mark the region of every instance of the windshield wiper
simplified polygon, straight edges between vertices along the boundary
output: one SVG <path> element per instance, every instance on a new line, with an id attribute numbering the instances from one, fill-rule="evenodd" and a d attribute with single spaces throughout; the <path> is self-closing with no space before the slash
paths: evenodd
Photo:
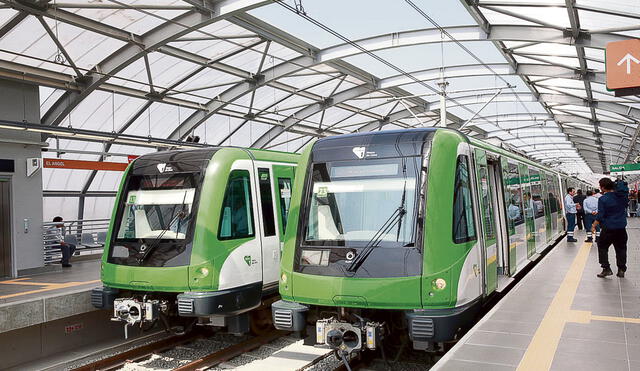
<path id="1" fill-rule="evenodd" d="M 379 244 L 384 236 L 389 232 L 397 225 L 396 241 L 399 240 L 403 218 L 406 213 L 406 187 L 407 183 L 406 162 L 406 157 L 401 157 L 404 182 L 403 191 L 401 198 L 400 205 L 381 227 L 363 249 L 361 253 L 357 257 L 350 265 L 347 269 L 348 272 L 355 273 L 366 260 L 371 253 Z M 398 139 L 396 139 L 395 148 L 399 155 L 402 156 L 402 153 L 400 149 Z"/>
<path id="2" fill-rule="evenodd" d="M 163 229 L 153 242 L 143 253 L 142 257 L 138 258 L 138 264 L 141 265 L 144 261 L 149 256 L 152 251 L 156 249 L 159 245 L 165 233 L 170 230 L 171 225 L 179 219 L 183 219 L 186 215 L 185 211 L 186 199 L 187 191 L 185 190 L 183 201 L 181 205 L 178 213 L 172 215 L 172 219 L 167 225 L 167 227 Z M 178 234 L 175 235 L 178 237 Z"/>
<path id="3" fill-rule="evenodd" d="M 374 235 L 370 241 L 365 246 L 362 251 L 346 270 L 353 273 L 361 266 L 371 253 L 379 244 L 383 237 L 395 227 L 402 219 L 406 213 L 405 207 L 399 206 L 394 212 Z"/>

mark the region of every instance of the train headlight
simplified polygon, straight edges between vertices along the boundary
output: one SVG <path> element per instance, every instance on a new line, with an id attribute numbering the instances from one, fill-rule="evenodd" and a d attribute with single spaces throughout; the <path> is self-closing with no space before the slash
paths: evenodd
<path id="1" fill-rule="evenodd" d="M 437 290 L 442 290 L 446 288 L 446 281 L 442 278 L 437 278 L 432 282 L 432 286 Z"/>
<path id="2" fill-rule="evenodd" d="M 281 276 L 281 281 L 286 284 L 287 282 L 287 276 L 284 272 Z"/>
<path id="3" fill-rule="evenodd" d="M 204 267 L 197 269 L 198 274 L 203 278 L 207 276 L 208 276 L 209 272 L 210 271 L 206 268 Z"/>

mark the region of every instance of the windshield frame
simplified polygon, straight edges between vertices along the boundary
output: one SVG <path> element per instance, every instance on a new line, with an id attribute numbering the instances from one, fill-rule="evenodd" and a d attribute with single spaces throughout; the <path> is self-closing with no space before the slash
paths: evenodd
<path id="1" fill-rule="evenodd" d="M 365 278 L 417 277 L 422 274 L 424 254 L 426 204 L 430 158 L 436 130 L 429 127 L 419 129 L 375 132 L 323 138 L 314 143 L 309 152 L 309 157 L 305 166 L 303 186 L 300 190 L 299 212 L 292 271 L 304 274 L 331 277 Z M 363 165 L 371 164 L 370 160 L 389 159 L 397 159 L 402 157 L 417 157 L 416 165 L 418 174 L 416 178 L 414 215 L 414 245 L 402 248 L 378 246 L 375 240 L 360 247 L 352 246 L 339 246 L 330 242 L 322 246 L 311 246 L 305 242 L 309 210 L 312 202 L 313 166 L 318 163 L 337 162 L 351 160 Z M 357 269 L 348 270 L 357 259 L 359 260 Z M 390 219 L 392 210 L 384 217 Z M 361 254 L 366 256 L 362 259 L 358 258 Z"/>
<path id="2" fill-rule="evenodd" d="M 216 147 L 211 149 L 157 153 L 146 155 L 135 160 L 127 172 L 118 197 L 116 201 L 114 217 L 106 254 L 108 263 L 125 266 L 163 267 L 186 266 L 190 264 L 192 247 L 196 228 L 201 193 L 207 168 L 213 156 L 217 151 Z M 167 175 L 188 175 L 193 176 L 192 182 L 193 186 L 183 188 L 179 187 L 170 189 L 186 189 L 195 188 L 193 202 L 191 206 L 191 221 L 184 239 L 177 239 L 165 238 L 157 240 L 153 238 L 143 239 L 138 238 L 130 239 L 117 238 L 120 231 L 123 216 L 126 209 L 127 198 L 132 186 L 132 182 L 136 176 L 149 176 L 158 175 L 158 171 Z M 137 259 L 142 256 L 139 252 L 143 244 L 153 249 L 144 261 L 139 262 Z M 128 257 L 114 256 L 116 245 L 131 251 Z M 136 190 L 144 190 L 161 189 L 156 187 L 149 189 L 138 186 Z M 162 171 L 158 170 L 159 165 L 168 165 Z M 166 253 L 172 249 L 176 250 L 167 257 Z M 167 170 L 170 166 L 172 170 Z M 161 253 L 166 255 L 161 257 Z"/>
<path id="3" fill-rule="evenodd" d="M 394 176 L 384 176 L 383 179 L 393 179 L 401 182 L 405 179 L 402 173 L 402 159 L 406 159 L 407 169 L 407 181 L 415 183 L 406 187 L 407 197 L 413 192 L 413 206 L 405 202 L 404 209 L 406 213 L 401 219 L 403 224 L 410 222 L 411 229 L 409 234 L 413 237 L 411 241 L 402 241 L 397 243 L 393 241 L 381 241 L 380 247 L 391 248 L 410 248 L 418 246 L 420 238 L 417 222 L 419 215 L 418 209 L 421 203 L 422 172 L 423 160 L 422 156 L 416 156 L 412 155 L 369 159 L 363 160 L 349 160 L 351 159 L 328 161 L 310 162 L 305 183 L 304 199 L 301 206 L 300 225 L 298 239 L 300 247 L 319 248 L 323 247 L 342 248 L 363 248 L 369 244 L 370 239 L 356 240 L 342 239 L 326 240 L 307 240 L 310 216 L 314 195 L 314 186 L 313 173 L 316 165 L 325 165 L 327 172 L 331 174 L 332 164 L 362 166 L 389 164 L 398 164 L 398 173 Z M 330 182 L 345 180 L 352 180 L 381 179 L 381 177 L 333 177 L 329 174 Z M 388 215 L 381 216 L 381 224 L 375 228 L 383 227 L 382 222 L 392 215 L 395 209 L 389 209 Z M 401 207 L 401 199 L 398 199 L 397 207 Z M 414 165 L 415 173 L 409 168 Z"/>
<path id="4" fill-rule="evenodd" d="M 147 204 L 134 204 L 138 206 L 173 207 L 174 209 L 170 216 L 170 219 L 166 220 L 169 224 L 166 229 L 166 233 L 169 236 L 160 238 L 163 240 L 170 240 L 183 241 L 187 240 L 195 222 L 196 212 L 195 206 L 197 185 L 193 187 L 170 190 L 175 190 L 184 191 L 185 195 L 185 199 L 184 203 L 168 204 L 157 204 L 153 203 Z M 127 211 L 127 206 L 132 205 L 127 201 L 130 197 L 131 192 L 151 192 L 158 191 L 161 189 L 142 189 L 134 190 L 128 189 L 123 197 L 123 214 L 119 219 L 120 225 L 114 225 L 114 231 L 115 235 L 114 240 L 116 242 L 133 242 L 141 240 L 156 240 L 157 236 L 149 237 L 145 238 L 141 237 L 134 237 L 130 238 L 124 237 L 119 237 L 124 221 L 124 215 Z M 188 214 L 189 218 L 187 229 L 184 234 L 184 238 L 170 238 L 171 235 L 175 235 L 175 233 L 169 234 L 172 230 L 170 228 L 179 212 L 184 204 L 189 210 Z M 186 202 L 186 195 L 192 190 L 192 198 L 191 202 Z M 159 232 L 165 231 L 165 229 L 158 229 Z M 144 212 L 148 216 L 149 212 Z M 154 228 L 152 231 L 156 231 Z"/>

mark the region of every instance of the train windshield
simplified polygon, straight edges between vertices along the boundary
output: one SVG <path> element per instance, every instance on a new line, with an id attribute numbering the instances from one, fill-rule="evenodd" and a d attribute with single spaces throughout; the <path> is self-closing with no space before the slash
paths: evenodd
<path id="1" fill-rule="evenodd" d="M 313 164 L 313 170 L 310 200 L 306 214 L 307 226 L 305 233 L 305 244 L 320 246 L 336 246 L 363 247 L 374 242 L 376 246 L 387 247 L 413 247 L 415 242 L 415 212 L 420 170 L 420 156 L 361 161 L 339 161 Z"/>
<path id="2" fill-rule="evenodd" d="M 195 188 L 164 190 L 146 190 L 130 191 L 127 195 L 124 215 L 117 235 L 117 239 L 185 239 L 187 231 L 191 223 L 192 215 L 192 206 L 195 192 Z"/>
<path id="3" fill-rule="evenodd" d="M 185 250 L 195 218 L 195 209 L 196 191 L 199 177 L 199 173 L 179 173 L 172 174 L 135 175 L 130 176 L 123 198 L 119 219 L 116 223 L 114 233 L 116 237 L 111 249 L 110 260 L 117 264 L 153 266 L 163 266 L 170 260 L 178 256 Z"/>

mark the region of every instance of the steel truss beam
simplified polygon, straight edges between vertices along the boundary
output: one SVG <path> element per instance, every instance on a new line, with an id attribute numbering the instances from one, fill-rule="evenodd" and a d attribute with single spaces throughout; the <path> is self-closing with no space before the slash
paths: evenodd
<path id="1" fill-rule="evenodd" d="M 16 14 L 10 19 L 3 24 L 0 28 L 0 38 L 1 38 L 9 32 L 24 20 L 28 15 L 28 13 L 24 12 L 19 12 Z"/>
<path id="2" fill-rule="evenodd" d="M 183 24 L 163 25 L 142 36 L 133 35 L 56 8 L 57 17 L 62 21 L 128 42 L 127 46 L 115 53 L 118 58 L 107 58 L 99 67 L 112 67 L 109 71 L 115 71 L 153 49 L 204 65 L 211 66 L 210 61 L 164 44 L 215 20 L 210 20 L 220 13 L 211 11 L 221 3 L 190 1 L 197 11 L 190 11 L 173 21 Z M 572 23 L 572 33 L 552 27 L 488 25 L 479 12 L 471 14 L 479 21 L 480 26 L 464 26 L 447 28 L 458 41 L 486 41 L 499 42 L 511 40 L 537 42 L 548 42 L 575 45 L 580 49 L 584 47 L 604 48 L 606 42 L 623 38 L 612 34 L 587 35 Z M 370 82 L 370 91 L 389 88 L 395 89 L 399 84 L 386 79 L 379 81 L 363 71 L 356 71 L 350 66 L 335 59 L 361 53 L 348 43 L 320 50 L 316 50 L 273 27 L 252 21 L 252 16 L 236 13 L 233 21 L 242 25 L 253 24 L 253 31 L 269 40 L 273 40 L 303 53 L 302 57 L 292 60 L 295 66 L 279 66 L 280 74 L 271 79 L 271 86 L 278 85 L 277 79 L 290 74 L 294 71 L 325 63 L 343 72 L 347 68 L 349 74 Z M 179 126 L 178 136 L 190 131 L 181 129 L 194 128 L 206 120 L 201 110 L 206 110 L 207 117 L 222 110 L 227 102 L 232 101 L 267 84 L 268 72 L 255 76 L 248 72 L 220 64 L 217 68 L 223 68 L 249 80 L 235 86 L 233 100 L 221 99 L 217 108 L 215 100 L 204 106 L 199 106 L 196 119 L 190 118 Z M 439 29 L 423 29 L 378 36 L 357 41 L 361 45 L 371 50 L 380 50 L 389 48 L 443 42 Z M 586 71 L 586 64 L 578 70 L 556 65 L 518 65 L 510 61 L 508 65 L 510 73 L 521 76 L 528 83 L 527 76 L 540 76 L 579 79 L 601 83 L 604 79 L 601 72 Z M 593 112 L 597 108 L 624 115 L 633 119 L 638 117 L 637 109 L 619 103 L 598 101 L 588 98 L 587 104 Z M 100 88 L 107 78 L 88 73 L 92 80 L 75 85 L 76 89 L 68 95 L 77 94 L 80 98 L 75 104 L 83 99 L 82 93 Z M 46 115 L 46 122 L 59 123 L 72 108 L 70 104 L 64 102 L 62 97 Z M 21 11 L 53 18 L 51 7 L 36 8 L 28 6 L 21 2 L 8 0 L 0 0 Z M 318 100 L 318 102 L 304 108 L 302 114 L 313 113 L 327 108 L 327 100 Z M 289 116 L 277 130 L 281 128 L 294 130 L 293 118 Z M 411 111 L 427 104 L 417 98 Z M 243 6 L 240 1 L 228 1 L 223 3 Z M 545 104 L 550 95 L 542 94 L 540 100 Z M 254 1 L 250 8 L 267 2 Z M 348 100 L 345 96 L 338 104 L 345 104 Z M 296 65 L 300 59 L 309 64 Z M 180 106 L 189 106 L 187 102 L 179 102 Z M 301 128 L 301 132 L 308 133 L 309 129 Z M 372 115 L 375 120 L 385 120 Z M 175 27 L 177 32 L 172 32 L 171 27 Z M 210 114 L 212 106 L 215 112 Z M 536 95 L 535 89 L 531 92 Z"/>
<path id="3" fill-rule="evenodd" d="M 127 41 L 127 44 L 101 62 L 91 71 L 82 77 L 82 89 L 78 92 L 67 91 L 50 109 L 42 118 L 43 123 L 49 125 L 57 125 L 86 97 L 112 76 L 134 61 L 155 50 L 164 46 L 168 43 L 209 24 L 232 16 L 237 13 L 247 11 L 271 2 L 267 0 L 226 0 L 214 3 L 214 7 L 210 13 L 204 14 L 198 11 L 188 11 L 160 25 L 139 37 L 78 15 L 57 9 L 53 10 L 47 4 L 41 7 L 26 5 L 15 0 L 1 0 L 16 9 L 38 15 L 53 18 L 89 30 Z M 165 47 L 165 50 L 172 50 L 176 48 Z"/>
<path id="4" fill-rule="evenodd" d="M 290 75 L 308 68 L 312 68 L 321 64 L 316 58 L 318 49 L 254 17 L 245 14 L 234 17 L 231 21 L 248 30 L 256 33 L 264 38 L 286 46 L 304 55 L 293 59 L 288 62 L 284 62 L 262 72 L 258 78 L 243 82 L 228 89 L 219 96 L 219 100 L 214 99 L 208 103 L 206 112 L 196 112 L 188 118 L 171 134 L 169 138 L 176 138 L 179 132 L 190 132 L 230 102 L 234 101 L 247 94 L 252 93 L 259 88 L 267 85 L 276 87 L 280 78 Z M 315 104 L 300 111 L 283 121 L 286 130 L 290 131 L 295 117 L 302 118 L 309 117 L 308 112 L 318 112 L 329 107 L 335 106 L 378 119 L 383 118 L 356 107 L 345 104 L 348 99 L 336 98 L 335 96 L 325 97 L 315 96 Z M 347 63 L 340 61 L 328 61 L 327 65 L 342 73 L 356 77 L 366 83 L 351 91 L 365 91 L 361 95 L 372 92 L 376 90 L 377 80 L 374 76 Z M 410 95 L 405 91 L 395 88 L 390 92 L 401 95 Z M 426 105 L 426 101 L 419 98 L 411 98 L 412 102 Z M 283 132 L 279 126 L 271 129 L 266 133 Z M 321 106 L 320 111 L 316 109 Z"/>
<path id="5" fill-rule="evenodd" d="M 88 191 L 84 193 L 77 191 L 65 191 L 47 190 L 43 190 L 43 197 L 116 197 L 116 191 Z"/>

